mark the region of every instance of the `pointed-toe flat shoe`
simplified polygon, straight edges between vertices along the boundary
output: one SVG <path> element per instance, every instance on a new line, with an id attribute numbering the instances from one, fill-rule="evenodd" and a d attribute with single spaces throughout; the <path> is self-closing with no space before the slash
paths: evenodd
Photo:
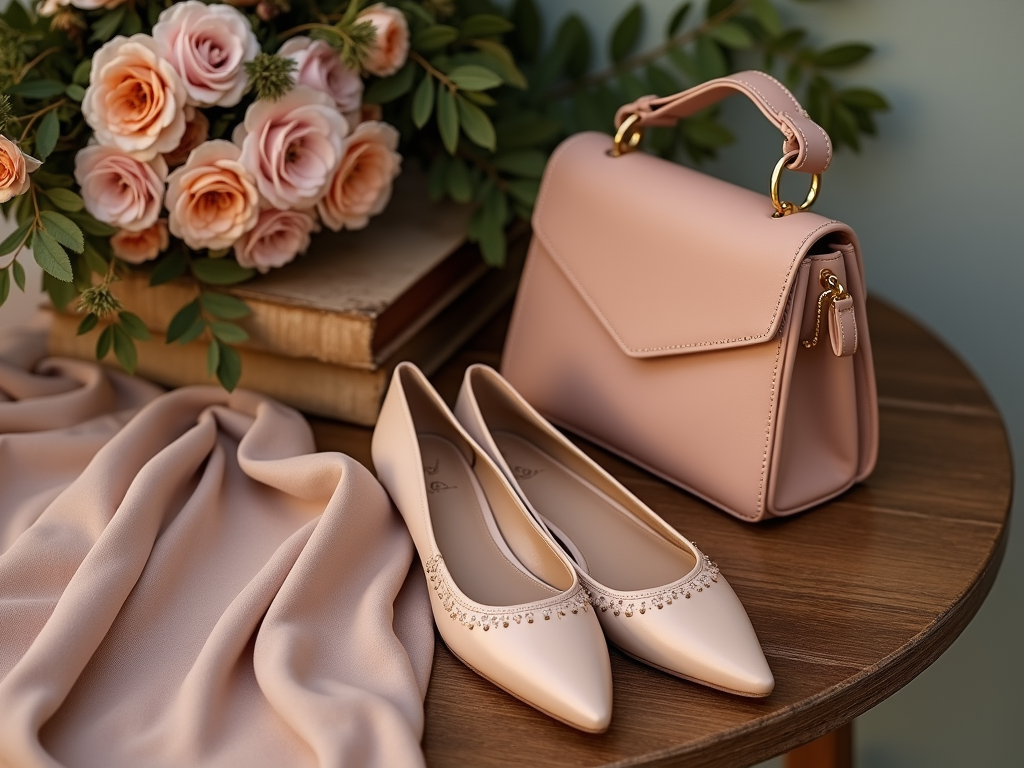
<path id="1" fill-rule="evenodd" d="M 736 694 L 754 697 L 768 696 L 775 681 L 743 605 L 715 564 L 568 440 L 523 399 L 508 382 L 489 366 L 475 365 L 467 369 L 455 412 L 465 429 L 494 460 L 533 515 L 569 555 L 607 637 L 627 654 L 673 675 Z"/>
<path id="2" fill-rule="evenodd" d="M 443 640 L 455 655 L 483 677 L 546 714 L 585 732 L 603 732 L 609 725 L 612 703 L 610 663 L 603 630 L 571 561 L 539 525 L 493 461 L 465 431 L 417 367 L 407 362 L 396 367 L 372 440 L 372 457 L 379 477 L 406 522 L 427 576 L 433 615 Z"/>

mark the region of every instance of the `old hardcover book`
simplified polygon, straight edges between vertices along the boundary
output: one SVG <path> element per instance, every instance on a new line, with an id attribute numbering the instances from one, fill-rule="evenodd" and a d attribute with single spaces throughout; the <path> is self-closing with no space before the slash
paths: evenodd
<path id="1" fill-rule="evenodd" d="M 476 248 L 465 243 L 465 232 L 471 208 L 449 202 L 429 203 L 423 174 L 409 167 L 397 181 L 392 200 L 385 211 L 361 231 L 322 232 L 315 236 L 310 251 L 285 268 L 224 290 L 247 301 L 254 314 L 239 322 L 251 336 L 244 349 L 371 370 L 384 365 L 398 349 L 487 271 Z M 128 310 L 138 315 L 151 331 L 164 332 L 175 313 L 197 296 L 193 282 L 181 280 L 150 288 L 148 272 L 139 270 L 114 285 L 112 289 Z"/>
<path id="2" fill-rule="evenodd" d="M 369 426 L 374 424 L 394 366 L 403 360 L 413 361 L 429 374 L 435 370 L 512 298 L 515 292 L 527 242 L 524 238 L 510 249 L 509 263 L 504 269 L 490 269 L 467 290 L 463 292 L 396 348 L 388 358 L 372 369 L 351 367 L 309 358 L 294 358 L 250 348 L 239 348 L 243 369 L 239 386 L 265 393 L 306 412 Z M 162 334 L 154 333 L 152 340 L 137 343 L 138 359 L 137 374 L 167 386 L 216 383 L 206 374 L 207 345 L 198 341 L 183 345 L 176 343 L 166 344 Z M 81 336 L 75 335 L 82 316 L 53 312 L 48 348 L 52 355 L 94 360 L 97 331 Z M 113 366 L 117 365 L 111 354 L 103 363 Z"/>

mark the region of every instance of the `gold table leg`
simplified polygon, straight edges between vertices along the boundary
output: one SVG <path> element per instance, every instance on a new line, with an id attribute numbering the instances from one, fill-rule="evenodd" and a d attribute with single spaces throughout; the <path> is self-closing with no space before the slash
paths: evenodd
<path id="1" fill-rule="evenodd" d="M 788 753 L 785 758 L 785 768 L 853 768 L 852 722 L 832 732 L 809 743 L 795 749 Z"/>

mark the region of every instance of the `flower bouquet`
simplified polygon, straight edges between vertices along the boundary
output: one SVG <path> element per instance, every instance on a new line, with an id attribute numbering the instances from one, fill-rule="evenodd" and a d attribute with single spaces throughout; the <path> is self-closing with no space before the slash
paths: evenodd
<path id="1" fill-rule="evenodd" d="M 548 51 L 540 49 L 541 20 L 533 0 L 519 0 L 505 11 L 487 0 L 402 0 L 398 2 L 265 0 L 44 0 L 30 11 L 14 0 L 0 19 L 0 208 L 16 228 L 0 245 L 0 305 L 14 284 L 24 290 L 25 272 L 18 259 L 27 247 L 44 271 L 44 285 L 58 309 L 71 304 L 84 315 L 78 333 L 97 333 L 96 357 L 112 353 L 128 372 L 137 363 L 134 340 L 150 338 L 149 328 L 121 306 L 109 287 L 129 270 L 148 269 L 151 286 L 188 276 L 197 291 L 167 327 L 167 342 L 209 341 L 208 372 L 231 390 L 241 374 L 235 345 L 247 339 L 238 321 L 250 312 L 242 301 L 217 289 L 292 262 L 320 230 L 360 229 L 386 207 L 404 156 L 415 156 L 428 169 L 431 197 L 476 204 L 467 235 L 491 265 L 504 262 L 506 229 L 517 217 L 528 219 L 548 153 L 566 134 L 585 128 L 610 129 L 615 106 L 644 93 L 672 90 L 742 67 L 746 49 L 764 52 L 766 62 L 789 58 L 789 84 L 805 83 L 815 119 L 833 130 L 837 143 L 856 147 L 858 134 L 873 132 L 871 113 L 886 106 L 871 90 L 835 88 L 821 70 L 856 64 L 871 48 L 856 43 L 816 52 L 804 43 L 802 29 L 784 29 L 770 0 L 710 0 L 703 19 L 687 25 L 690 2 L 672 14 L 664 45 L 636 55 L 642 20 L 641 6 L 630 6 L 611 35 L 609 70 L 588 74 L 591 43 L 583 21 L 572 15 L 561 24 Z M 698 161 L 732 139 L 713 109 L 667 133 L 651 132 L 651 149 L 666 156 L 684 150 Z"/>

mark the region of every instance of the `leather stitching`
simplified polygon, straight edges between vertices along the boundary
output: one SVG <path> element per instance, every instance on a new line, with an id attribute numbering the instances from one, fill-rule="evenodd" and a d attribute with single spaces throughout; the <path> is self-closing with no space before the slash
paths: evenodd
<path id="1" fill-rule="evenodd" d="M 762 73 L 763 76 L 778 86 L 787 95 L 797 108 L 802 116 L 810 119 L 806 111 L 795 98 L 791 92 L 778 80 L 772 76 L 766 73 Z M 829 166 L 832 158 L 832 147 L 830 138 L 821 126 L 812 120 L 811 122 L 815 125 L 822 134 L 826 144 L 826 168 Z M 798 167 L 802 167 L 803 161 Z"/>
<path id="2" fill-rule="evenodd" d="M 775 404 L 779 365 L 782 350 L 785 340 L 784 333 L 778 340 L 769 399 L 768 412 L 765 434 L 765 445 L 762 457 L 762 469 L 754 515 L 745 515 L 739 513 L 741 517 L 750 520 L 756 520 L 765 509 L 763 507 L 768 466 L 768 458 L 769 448 L 773 434 L 772 428 L 775 415 Z M 793 293 L 791 291 L 790 298 L 791 307 Z M 788 319 L 792 323 L 793 319 L 791 314 Z"/>

